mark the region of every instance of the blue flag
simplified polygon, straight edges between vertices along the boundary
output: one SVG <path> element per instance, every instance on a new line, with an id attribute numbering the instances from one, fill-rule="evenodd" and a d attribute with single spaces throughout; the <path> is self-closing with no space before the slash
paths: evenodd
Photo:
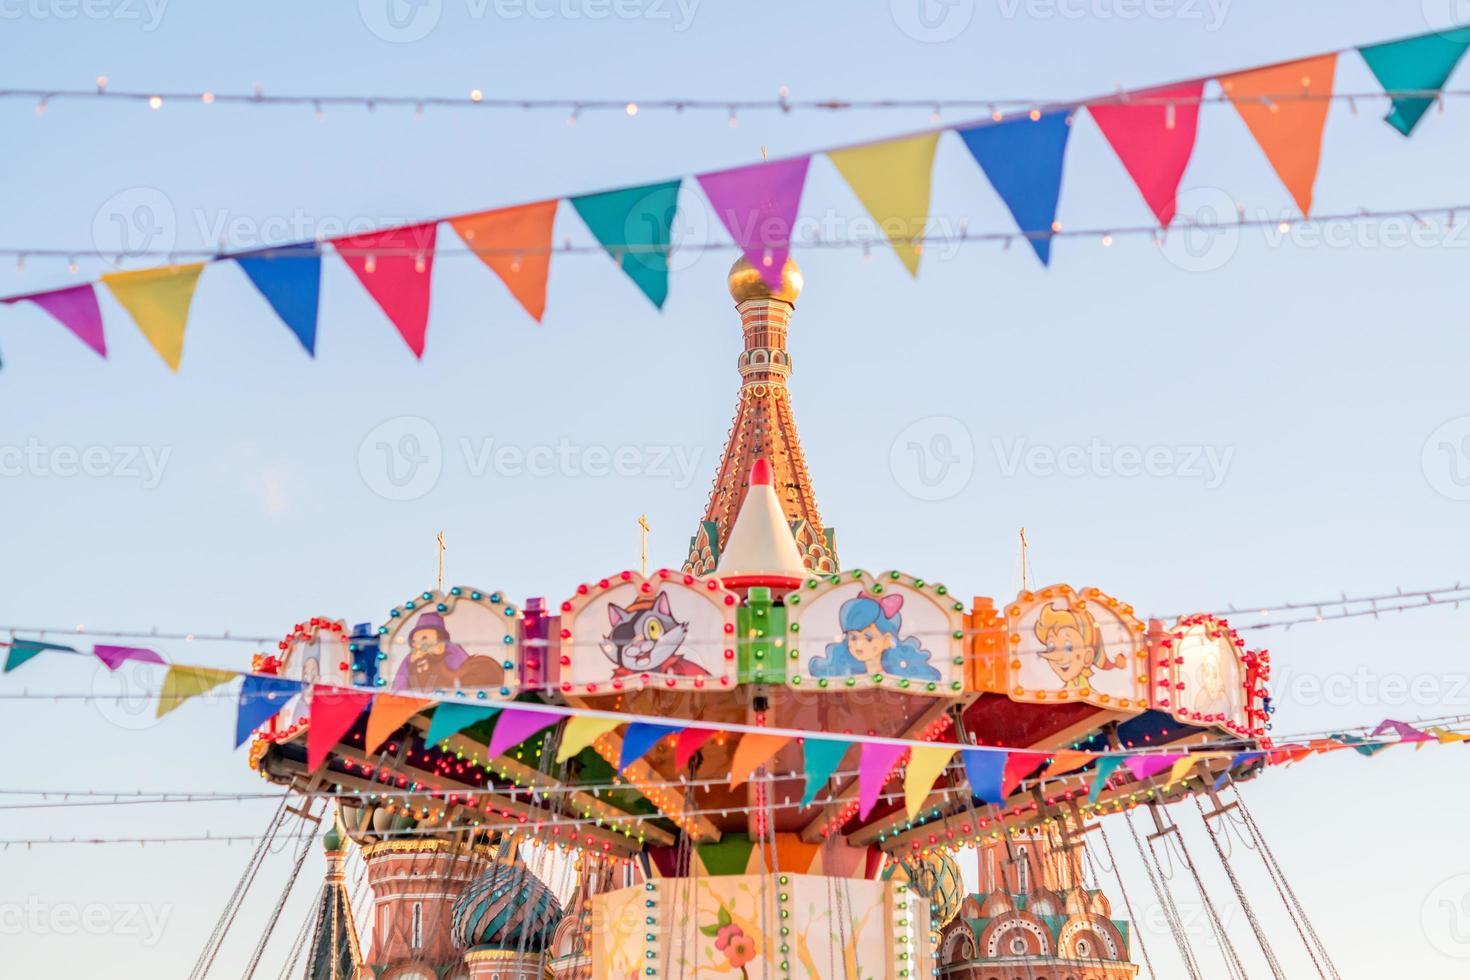
<path id="1" fill-rule="evenodd" d="M 1040 115 L 1035 121 L 1026 116 L 995 123 L 986 123 L 957 131 L 1045 265 L 1049 261 L 1050 239 L 1058 203 L 1065 151 L 1070 130 L 1069 110 L 1063 109 Z"/>
<path id="2" fill-rule="evenodd" d="M 283 678 L 249 674 L 245 677 L 239 693 L 235 747 L 245 742 L 253 731 L 280 712 L 291 698 L 302 690 L 304 685 L 300 682 Z"/>
<path id="3" fill-rule="evenodd" d="M 314 356 L 319 304 L 321 258 L 319 246 L 314 243 L 301 243 L 274 247 L 233 257 L 238 264 L 288 327 L 298 338 L 308 353 Z"/>
<path id="4" fill-rule="evenodd" d="M 1005 798 L 1003 785 L 1006 763 L 1009 753 L 1001 751 L 967 749 L 963 751 L 963 761 L 972 794 L 984 802 L 992 804 L 1002 804 Z"/>
<path id="5" fill-rule="evenodd" d="M 495 715 L 500 709 L 496 707 L 478 703 L 465 703 L 451 701 L 440 703 L 435 709 L 425 740 L 426 745 L 437 745 L 448 738 L 479 722 Z"/>
<path id="6" fill-rule="evenodd" d="M 635 722 L 629 725 L 622 742 L 618 767 L 619 773 L 643 757 L 664 736 L 680 731 L 679 727 L 656 724 Z"/>

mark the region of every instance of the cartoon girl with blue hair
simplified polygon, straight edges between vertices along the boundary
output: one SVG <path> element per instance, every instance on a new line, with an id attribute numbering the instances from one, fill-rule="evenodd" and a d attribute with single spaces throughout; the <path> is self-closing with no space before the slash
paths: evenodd
<path id="1" fill-rule="evenodd" d="M 930 662 L 931 654 L 923 648 L 918 636 L 901 637 L 903 596 L 895 594 L 879 597 L 861 593 L 842 604 L 837 615 L 843 638 L 826 646 L 825 655 L 814 656 L 808 665 L 810 675 L 816 677 L 835 677 L 879 673 L 921 680 L 939 680 L 942 674 Z"/>

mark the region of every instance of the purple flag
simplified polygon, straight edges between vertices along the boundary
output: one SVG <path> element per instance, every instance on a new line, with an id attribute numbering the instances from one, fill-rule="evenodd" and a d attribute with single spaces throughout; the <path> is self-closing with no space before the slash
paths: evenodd
<path id="1" fill-rule="evenodd" d="M 772 289 L 779 289 L 810 159 L 804 156 L 700 175 L 698 179 L 716 213 L 750 262 Z"/>
<path id="2" fill-rule="evenodd" d="M 906 750 L 903 746 L 880 743 L 863 743 L 861 747 L 859 769 L 860 806 L 859 818 L 865 820 L 874 808 L 883 787 L 898 760 Z"/>
<path id="3" fill-rule="evenodd" d="M 1391 731 L 1398 735 L 1399 739 L 1404 742 L 1421 742 L 1433 740 L 1432 736 L 1401 721 L 1386 719 L 1371 733 L 1375 738 Z"/>
<path id="4" fill-rule="evenodd" d="M 106 358 L 106 347 L 101 316 L 92 284 L 85 284 L 47 292 L 6 298 L 0 301 L 10 304 L 22 301 L 29 301 L 40 307 L 73 333 L 100 356 Z"/>
<path id="5" fill-rule="evenodd" d="M 1170 768 L 1178 760 L 1184 757 L 1185 753 L 1174 753 L 1170 754 L 1156 754 L 1140 755 L 1127 757 L 1124 763 L 1135 778 L 1140 780 L 1148 778 Z"/>
<path id="6" fill-rule="evenodd" d="M 502 710 L 495 724 L 487 749 L 487 758 L 495 758 L 541 731 L 563 720 L 566 715 L 550 712 L 536 712 L 507 708 Z"/>
<path id="7" fill-rule="evenodd" d="M 156 652 L 150 649 L 124 646 L 102 645 L 96 645 L 93 652 L 110 671 L 115 671 L 121 667 L 124 662 L 135 661 L 150 663 L 165 664 L 164 659 Z"/>

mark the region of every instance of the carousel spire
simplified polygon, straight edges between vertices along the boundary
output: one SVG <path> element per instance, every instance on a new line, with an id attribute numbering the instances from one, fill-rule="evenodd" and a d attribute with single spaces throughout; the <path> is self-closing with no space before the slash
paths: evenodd
<path id="1" fill-rule="evenodd" d="M 749 476 L 747 493 L 730 533 L 728 542 L 719 557 L 717 572 L 732 585 L 741 579 L 773 577 L 798 581 L 807 573 L 805 565 L 773 487 L 773 468 L 767 459 L 759 458 L 753 463 Z"/>

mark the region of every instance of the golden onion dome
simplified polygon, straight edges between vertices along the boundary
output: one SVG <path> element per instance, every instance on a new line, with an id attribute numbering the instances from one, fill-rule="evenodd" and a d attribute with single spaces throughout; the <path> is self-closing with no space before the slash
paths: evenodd
<path id="1" fill-rule="evenodd" d="M 788 257 L 782 269 L 780 289 L 773 290 L 761 275 L 760 271 L 742 255 L 732 266 L 728 275 L 728 287 L 731 295 L 737 305 L 748 300 L 774 298 L 794 305 L 804 286 L 803 275 L 794 258 Z"/>

